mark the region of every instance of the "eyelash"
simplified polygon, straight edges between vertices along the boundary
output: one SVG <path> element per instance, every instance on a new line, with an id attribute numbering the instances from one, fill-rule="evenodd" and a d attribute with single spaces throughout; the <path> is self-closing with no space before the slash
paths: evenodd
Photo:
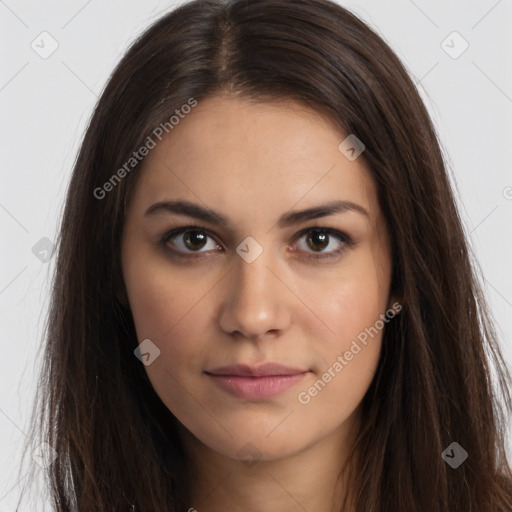
<path id="1" fill-rule="evenodd" d="M 342 243 L 338 249 L 327 253 L 311 253 L 306 256 L 301 255 L 299 258 L 305 260 L 324 260 L 338 257 L 342 253 L 349 248 L 356 244 L 347 234 L 332 228 L 324 228 L 320 226 L 312 226 L 301 230 L 293 239 L 298 240 L 310 232 L 315 231 L 338 238 Z M 198 231 L 204 233 L 209 237 L 215 239 L 215 237 L 206 229 L 191 224 L 190 226 L 182 227 L 172 230 L 165 234 L 161 240 L 161 243 L 165 250 L 172 251 L 173 255 L 181 258 L 190 259 L 201 258 L 207 251 L 200 252 L 184 253 L 170 248 L 168 245 L 169 240 L 178 235 L 183 234 L 189 231 Z"/>

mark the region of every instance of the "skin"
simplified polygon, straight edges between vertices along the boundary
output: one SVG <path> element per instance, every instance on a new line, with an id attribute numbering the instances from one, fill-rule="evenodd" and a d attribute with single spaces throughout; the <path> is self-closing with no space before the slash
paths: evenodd
<path id="1" fill-rule="evenodd" d="M 161 353 L 145 370 L 157 394 L 183 426 L 180 436 L 190 461 L 191 507 L 199 512 L 235 511 L 258 512 L 334 511 L 344 490 L 342 478 L 336 487 L 336 479 L 360 423 L 360 404 L 376 372 L 382 337 L 382 329 L 306 405 L 298 402 L 298 394 L 309 389 L 350 347 L 354 339 L 391 307 L 390 287 L 392 266 L 389 234 L 377 197 L 376 187 L 363 155 L 351 162 L 337 148 L 346 136 L 320 114 L 291 100 L 257 104 L 231 96 L 214 96 L 201 101 L 145 158 L 144 168 L 128 206 L 122 244 L 122 271 L 139 341 L 150 339 Z M 310 370 L 297 385 L 274 397 L 257 401 L 232 397 L 215 385 L 204 370 L 235 363 L 258 364 L 267 360 Z M 342 199 L 361 205 L 369 215 L 347 211 L 280 228 L 276 221 L 282 214 Z M 167 211 L 144 215 L 155 202 L 184 199 L 219 212 L 230 220 L 230 228 Z M 330 234 L 328 246 L 299 232 L 310 227 L 332 228 L 347 234 L 355 243 L 349 246 Z M 250 235 L 264 251 L 249 264 L 235 250 Z M 187 238 L 185 231 L 165 243 L 161 240 L 169 230 L 185 226 L 205 229 L 210 238 Z M 238 452 L 250 442 L 257 450 L 256 460 L 247 463 Z M 345 249 L 333 259 L 306 259 L 324 252 L 332 253 L 342 245 Z M 174 257 L 171 248 L 186 254 L 199 254 L 199 258 Z"/>

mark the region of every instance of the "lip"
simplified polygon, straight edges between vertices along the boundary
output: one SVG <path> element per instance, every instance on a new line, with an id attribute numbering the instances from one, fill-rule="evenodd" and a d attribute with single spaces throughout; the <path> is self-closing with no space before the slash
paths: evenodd
<path id="1" fill-rule="evenodd" d="M 308 372 L 307 369 L 286 366 L 279 363 L 272 362 L 268 362 L 256 366 L 252 366 L 247 364 L 237 364 L 218 367 L 211 370 L 207 370 L 206 373 L 214 375 L 232 376 L 253 377 L 276 376 L 286 376 L 295 375 Z"/>
<path id="2" fill-rule="evenodd" d="M 310 371 L 302 369 L 287 367 L 277 363 L 267 363 L 254 367 L 247 365 L 233 365 L 216 368 L 205 373 L 210 376 L 215 383 L 223 390 L 234 397 L 249 400 L 255 400 L 269 398 L 277 395 L 289 389 L 298 383 Z"/>

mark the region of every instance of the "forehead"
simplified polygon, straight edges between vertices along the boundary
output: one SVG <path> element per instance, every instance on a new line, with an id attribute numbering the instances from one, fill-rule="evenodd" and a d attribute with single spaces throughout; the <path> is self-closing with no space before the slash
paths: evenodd
<path id="1" fill-rule="evenodd" d="M 188 114 L 146 156 L 134 196 L 134 208 L 148 207 L 155 202 L 179 198 L 204 203 L 208 206 L 242 216 L 257 214 L 261 219 L 267 214 L 277 214 L 296 205 L 304 208 L 320 202 L 342 199 L 357 202 L 370 211 L 378 212 L 376 189 L 371 173 L 362 156 L 351 162 L 339 149 L 339 145 L 347 137 L 330 120 L 313 110 L 291 100 L 267 103 L 257 103 L 230 97 L 216 96 L 203 100 Z"/>

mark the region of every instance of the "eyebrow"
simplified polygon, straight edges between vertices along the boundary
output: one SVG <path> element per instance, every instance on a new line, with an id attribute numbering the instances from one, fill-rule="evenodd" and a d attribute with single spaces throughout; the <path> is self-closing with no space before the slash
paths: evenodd
<path id="1" fill-rule="evenodd" d="M 160 214 L 179 214 L 184 215 L 230 229 L 232 224 L 227 217 L 211 209 L 192 202 L 181 200 L 176 201 L 164 201 L 158 202 L 149 207 L 143 216 L 150 216 Z M 278 228 L 283 228 L 295 225 L 307 221 L 339 213 L 354 212 L 369 217 L 368 211 L 362 206 L 353 202 L 344 200 L 337 200 L 302 210 L 298 210 L 285 213 L 278 219 L 277 224 Z"/>

